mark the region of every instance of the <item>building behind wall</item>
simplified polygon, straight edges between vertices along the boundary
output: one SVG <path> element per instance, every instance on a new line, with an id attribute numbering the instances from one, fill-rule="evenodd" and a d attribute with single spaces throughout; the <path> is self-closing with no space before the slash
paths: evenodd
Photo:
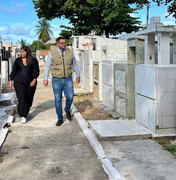
<path id="1" fill-rule="evenodd" d="M 2 79 L 2 70 L 1 66 L 2 62 L 2 50 L 1 52 L 2 46 L 2 42 L 0 40 L 0 95 L 1 97 L 2 87 L 1 89 Z"/>
<path id="2" fill-rule="evenodd" d="M 74 36 L 73 39 L 73 51 L 76 58 L 78 62 L 80 68 L 81 80 L 81 87 L 86 89 L 87 91 L 92 92 L 96 91 L 95 96 L 97 98 L 101 101 L 102 99 L 101 90 L 102 92 L 102 74 L 100 73 L 101 71 L 101 62 L 104 58 L 104 51 L 102 51 L 102 49 L 101 45 L 106 45 L 107 39 L 106 37 L 106 39 L 99 36 Z M 96 72 L 94 72 L 95 68 L 94 66 L 97 66 Z M 93 78 L 95 77 L 95 74 L 99 75 L 96 77 L 97 79 Z"/>
<path id="3" fill-rule="evenodd" d="M 9 75 L 12 69 L 12 65 L 13 65 L 15 59 L 19 56 L 20 50 L 21 45 L 19 44 L 12 44 L 12 42 L 2 42 L 1 51 L 1 57 L 2 55 L 1 62 L 1 89 L 3 84 L 7 84 L 9 80 Z"/>

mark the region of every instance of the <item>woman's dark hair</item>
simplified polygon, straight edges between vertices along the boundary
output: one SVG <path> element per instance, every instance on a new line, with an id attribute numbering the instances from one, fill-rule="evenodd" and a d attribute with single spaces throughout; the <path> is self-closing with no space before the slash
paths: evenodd
<path id="1" fill-rule="evenodd" d="M 23 51 L 27 52 L 27 54 L 26 58 L 27 64 L 31 65 L 33 63 L 33 59 L 30 48 L 27 46 L 23 46 L 22 45 L 21 50 L 25 50 Z"/>

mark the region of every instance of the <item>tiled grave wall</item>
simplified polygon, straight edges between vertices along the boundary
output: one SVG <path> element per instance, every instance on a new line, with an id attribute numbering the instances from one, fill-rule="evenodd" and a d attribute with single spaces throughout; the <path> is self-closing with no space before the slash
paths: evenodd
<path id="1" fill-rule="evenodd" d="M 114 109 L 114 84 L 113 79 L 114 81 L 113 74 L 113 62 L 111 61 L 106 61 L 102 62 L 102 103 L 106 106 L 112 110 Z"/>
<path id="2" fill-rule="evenodd" d="M 134 80 L 135 82 L 134 72 L 135 64 L 122 64 L 114 63 L 114 75 L 115 97 L 115 108 L 116 112 L 117 112 L 124 117 L 133 118 L 135 118 L 135 85 Z"/>
<path id="3" fill-rule="evenodd" d="M 176 66 L 174 65 L 162 66 L 152 65 L 140 65 L 136 67 L 136 120 L 140 123 L 148 128 L 154 132 L 161 133 L 172 133 L 176 132 L 176 118 L 175 120 L 176 114 Z"/>

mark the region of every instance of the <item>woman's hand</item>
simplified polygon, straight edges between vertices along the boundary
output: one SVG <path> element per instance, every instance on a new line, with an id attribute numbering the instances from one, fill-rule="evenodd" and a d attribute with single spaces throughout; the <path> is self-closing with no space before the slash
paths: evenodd
<path id="1" fill-rule="evenodd" d="M 30 87 L 34 87 L 36 84 L 37 80 L 35 79 L 33 79 L 30 84 Z"/>
<path id="2" fill-rule="evenodd" d="M 11 79 L 9 82 L 10 89 L 13 89 L 13 81 Z"/>

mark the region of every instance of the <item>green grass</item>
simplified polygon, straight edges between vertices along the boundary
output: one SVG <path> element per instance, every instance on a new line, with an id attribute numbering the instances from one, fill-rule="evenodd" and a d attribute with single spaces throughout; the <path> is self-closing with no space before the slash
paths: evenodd
<path id="1" fill-rule="evenodd" d="M 163 148 L 168 151 L 172 154 L 176 156 L 176 145 L 171 144 L 169 140 L 167 139 L 162 139 L 157 142 L 161 145 L 162 145 Z"/>

